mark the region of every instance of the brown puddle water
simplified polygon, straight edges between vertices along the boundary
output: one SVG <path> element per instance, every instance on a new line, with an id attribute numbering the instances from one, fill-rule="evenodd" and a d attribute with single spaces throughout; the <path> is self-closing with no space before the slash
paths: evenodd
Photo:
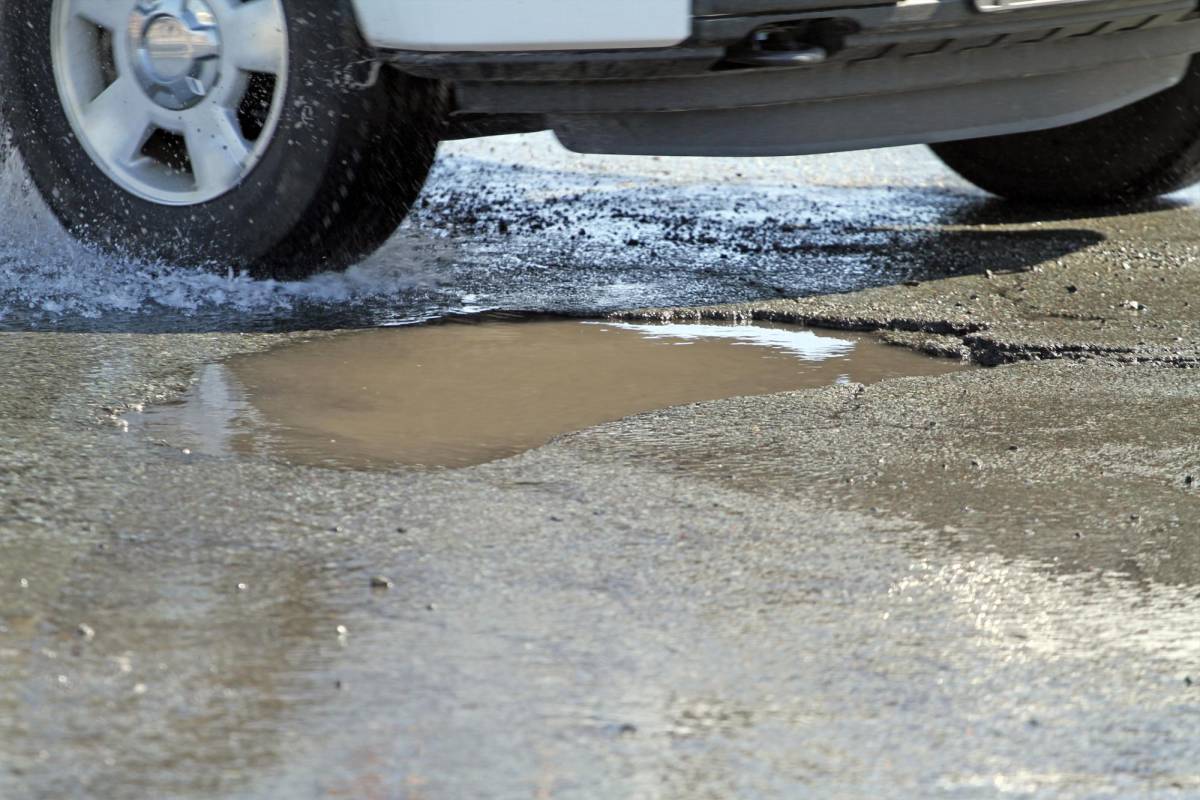
<path id="1" fill-rule="evenodd" d="M 870 383 L 896 376 L 945 374 L 965 366 L 880 343 L 872 336 L 818 332 L 791 326 L 763 324 L 740 326 L 701 324 L 646 325 L 555 320 L 437 325 L 350 333 L 237 358 L 203 368 L 197 382 L 180 403 L 148 409 L 138 424 L 150 436 L 209 456 L 258 455 L 304 464 L 350 468 L 381 468 L 395 466 L 462 467 L 510 456 L 543 444 L 556 435 L 664 407 L 739 396 L 765 394 L 850 382 Z"/>

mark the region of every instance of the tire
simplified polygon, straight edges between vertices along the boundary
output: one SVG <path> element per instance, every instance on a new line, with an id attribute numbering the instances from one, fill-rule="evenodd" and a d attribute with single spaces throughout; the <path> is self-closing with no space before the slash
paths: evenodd
<path id="1" fill-rule="evenodd" d="M 375 62 L 359 35 L 349 0 L 150 0 L 182 16 L 152 18 L 140 40 L 121 32 L 145 21 L 147 3 L 77 0 L 0 0 L 0 91 L 4 91 L 3 114 L 36 187 L 70 235 L 120 257 L 247 271 L 260 278 L 298 279 L 323 270 L 344 269 L 381 245 L 404 219 L 428 175 L 447 116 L 445 93 L 438 84 L 413 78 Z M 198 43 L 181 62 L 158 48 L 158 25 L 182 26 Z M 244 23 L 248 12 L 270 21 L 255 28 Z M 136 144 L 144 117 L 150 120 L 145 145 Z M 119 14 L 142 14 L 135 24 Z"/>
<path id="2" fill-rule="evenodd" d="M 1193 61 L 1184 79 L 1173 88 L 1106 115 L 1066 127 L 1027 133 L 939 144 L 931 147 L 944 163 L 968 181 L 997 196 L 1028 203 L 1087 206 L 1136 203 L 1184 188 L 1200 179 L 1200 60 Z"/>

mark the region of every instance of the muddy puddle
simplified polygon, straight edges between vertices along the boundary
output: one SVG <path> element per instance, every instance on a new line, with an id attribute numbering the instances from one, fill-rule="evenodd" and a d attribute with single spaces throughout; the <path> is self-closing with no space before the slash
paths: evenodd
<path id="1" fill-rule="evenodd" d="M 847 382 L 870 383 L 897 376 L 943 374 L 965 366 L 885 345 L 868 335 L 834 334 L 781 325 L 638 324 L 548 320 L 544 321 L 461 323 L 355 332 L 242 357 L 203 368 L 194 386 L 179 403 L 151 408 L 129 421 L 153 439 L 208 456 L 257 456 L 316 466 L 377 469 L 400 466 L 464 467 L 514 455 L 547 442 L 555 436 L 646 411 L 702 401 L 780 392 Z"/>

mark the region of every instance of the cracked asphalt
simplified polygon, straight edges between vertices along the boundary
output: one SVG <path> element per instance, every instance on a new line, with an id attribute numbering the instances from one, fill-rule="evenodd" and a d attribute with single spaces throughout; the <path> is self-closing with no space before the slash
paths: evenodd
<path id="1" fill-rule="evenodd" d="M 344 279 L 267 288 L 118 264 L 111 275 L 84 258 L 72 274 L 31 233 L 0 240 L 0 637 L 0 798 L 265 798 L 1200 797 L 1200 488 L 1196 196 L 1190 193 L 1125 213 L 1037 212 L 1009 207 L 972 191 L 918 150 L 745 163 L 572 157 L 534 136 L 448 147 L 420 214 L 381 255 Z M 488 309 L 671 319 L 767 319 L 882 333 L 886 341 L 989 368 L 675 407 L 565 436 L 519 457 L 458 471 L 350 471 L 191 455 L 124 431 L 120 414 L 180 396 L 201 365 L 340 330 Z"/>

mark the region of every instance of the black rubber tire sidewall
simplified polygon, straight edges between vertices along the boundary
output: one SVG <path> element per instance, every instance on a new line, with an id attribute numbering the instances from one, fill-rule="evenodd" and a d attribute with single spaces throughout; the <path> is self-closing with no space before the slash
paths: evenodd
<path id="1" fill-rule="evenodd" d="M 931 147 L 941 160 L 970 182 L 993 194 L 1022 202 L 1079 205 L 1104 205 L 1136 203 L 1183 188 L 1200 179 L 1200 59 L 1194 59 L 1182 81 L 1172 88 L 1112 113 L 1069 126 L 1027 133 L 938 144 Z"/>

